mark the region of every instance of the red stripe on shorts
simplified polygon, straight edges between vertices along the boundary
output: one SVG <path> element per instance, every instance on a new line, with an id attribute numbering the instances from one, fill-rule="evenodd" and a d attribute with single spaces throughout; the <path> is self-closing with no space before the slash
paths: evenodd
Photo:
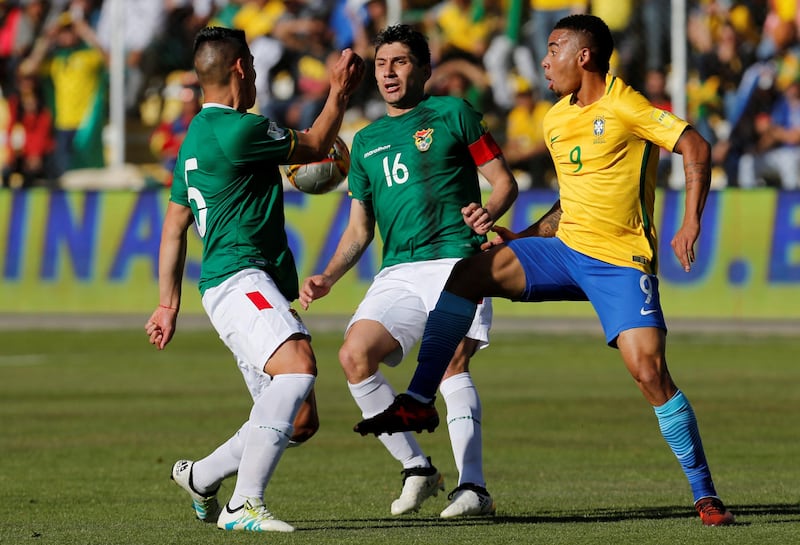
<path id="1" fill-rule="evenodd" d="M 262 310 L 274 308 L 267 300 L 259 291 L 252 292 L 246 293 L 246 296 L 251 300 L 258 310 Z"/>

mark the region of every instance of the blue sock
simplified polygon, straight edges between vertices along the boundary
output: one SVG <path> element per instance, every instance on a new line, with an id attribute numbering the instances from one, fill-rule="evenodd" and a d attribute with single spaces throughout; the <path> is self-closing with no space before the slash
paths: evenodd
<path id="1" fill-rule="evenodd" d="M 474 302 L 445 291 L 440 296 L 434 309 L 429 313 L 418 356 L 418 364 L 407 391 L 413 396 L 425 400 L 433 399 L 447 367 L 453 356 L 458 345 L 468 331 L 474 318 L 477 306 Z"/>
<path id="2" fill-rule="evenodd" d="M 689 402 L 680 390 L 667 403 L 654 409 L 663 436 L 678 460 L 690 484 L 695 502 L 700 498 L 717 495 L 706 460 L 696 421 L 695 415 Z"/>

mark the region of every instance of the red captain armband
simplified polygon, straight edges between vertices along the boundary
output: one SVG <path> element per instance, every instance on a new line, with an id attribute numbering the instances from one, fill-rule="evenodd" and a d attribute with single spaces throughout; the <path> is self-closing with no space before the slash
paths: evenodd
<path id="1" fill-rule="evenodd" d="M 494 139 L 489 133 L 484 133 L 478 140 L 469 145 L 469 150 L 474 162 L 478 167 L 497 157 L 501 156 L 502 152 L 499 146 Z"/>

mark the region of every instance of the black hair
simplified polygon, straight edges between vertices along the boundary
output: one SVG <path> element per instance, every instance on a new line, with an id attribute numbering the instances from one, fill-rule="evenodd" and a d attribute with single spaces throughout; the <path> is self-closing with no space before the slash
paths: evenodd
<path id="1" fill-rule="evenodd" d="M 245 32 L 240 29 L 236 29 L 221 27 L 205 27 L 198 32 L 194 40 L 193 53 L 196 54 L 199 48 L 204 44 L 208 42 L 222 42 L 233 48 L 238 56 L 243 56 L 249 52 L 249 47 L 246 40 Z"/>
<path id="2" fill-rule="evenodd" d="M 585 14 L 574 14 L 563 18 L 555 24 L 554 30 L 561 29 L 570 30 L 582 34 L 588 39 L 589 47 L 595 60 L 597 68 L 604 73 L 608 73 L 610 66 L 610 60 L 614 47 L 614 39 L 606 23 L 597 16 Z"/>
<path id="3" fill-rule="evenodd" d="M 193 50 L 194 67 L 201 86 L 224 84 L 230 76 L 230 67 L 239 59 L 250 59 L 250 51 L 243 30 L 220 27 L 206 27 L 199 31 L 195 38 Z"/>
<path id="4" fill-rule="evenodd" d="M 420 66 L 431 65 L 431 54 L 427 39 L 423 34 L 407 24 L 397 24 L 386 28 L 377 34 L 373 42 L 375 46 L 375 53 L 382 45 L 393 43 L 401 43 L 405 45 L 409 48 L 410 52 Z"/>

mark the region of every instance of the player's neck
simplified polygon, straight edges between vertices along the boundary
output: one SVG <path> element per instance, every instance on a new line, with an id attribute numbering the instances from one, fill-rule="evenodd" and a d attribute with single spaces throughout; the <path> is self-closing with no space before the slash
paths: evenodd
<path id="1" fill-rule="evenodd" d="M 236 109 L 233 98 L 230 94 L 222 93 L 216 93 L 204 92 L 204 103 L 212 103 L 224 105 Z"/>
<path id="2" fill-rule="evenodd" d="M 386 103 L 387 115 L 390 117 L 396 117 L 401 116 L 415 109 L 428 95 L 424 95 L 418 99 L 395 104 Z"/>
<path id="3" fill-rule="evenodd" d="M 571 103 L 580 107 L 584 107 L 590 105 L 599 100 L 605 95 L 606 89 L 606 78 L 605 74 L 591 73 L 587 72 L 582 79 L 580 88 L 572 94 Z"/>

